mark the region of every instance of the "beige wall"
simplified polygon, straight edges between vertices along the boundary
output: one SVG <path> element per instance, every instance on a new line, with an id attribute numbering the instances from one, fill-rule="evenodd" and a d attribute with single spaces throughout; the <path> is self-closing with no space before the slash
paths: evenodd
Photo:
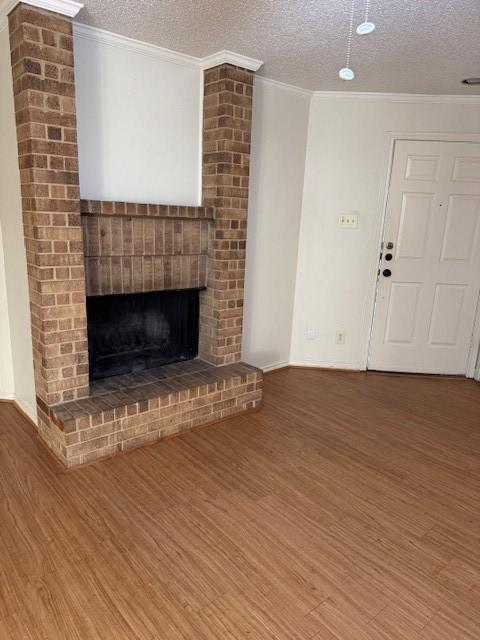
<path id="1" fill-rule="evenodd" d="M 17 402 L 31 417 L 35 419 L 35 394 L 34 385 L 29 306 L 25 251 L 24 247 L 20 193 L 20 181 L 18 165 L 9 46 L 8 32 L 5 28 L 0 34 L 0 138 L 1 142 L 0 165 L 0 221 L 3 246 L 3 260 L 5 272 L 5 287 L 0 286 L 0 312 L 3 317 L 0 327 L 0 352 L 5 370 L 3 380 L 13 380 L 13 389 Z M 8 347 L 10 342 L 11 359 L 9 362 Z M 0 392 L 6 391 L 0 387 Z"/>
<path id="2" fill-rule="evenodd" d="M 254 93 L 251 176 L 248 229 L 246 282 L 243 347 L 243 360 L 266 369 L 288 363 L 289 359 L 298 245 L 298 234 L 300 222 L 310 96 L 304 92 L 265 81 L 257 78 Z"/>
<path id="3" fill-rule="evenodd" d="M 413 95 L 411 101 L 346 97 L 314 97 L 311 104 L 296 291 L 291 357 L 292 363 L 363 369 L 366 356 L 375 289 L 375 283 L 390 146 L 391 132 L 426 133 L 480 133 L 480 104 L 463 104 L 443 102 L 415 102 Z M 358 230 L 347 230 L 337 227 L 338 214 L 352 211 L 359 212 Z M 335 344 L 336 329 L 346 332 L 346 344 Z M 309 327 L 316 329 L 316 339 L 308 341 L 306 333 Z"/>

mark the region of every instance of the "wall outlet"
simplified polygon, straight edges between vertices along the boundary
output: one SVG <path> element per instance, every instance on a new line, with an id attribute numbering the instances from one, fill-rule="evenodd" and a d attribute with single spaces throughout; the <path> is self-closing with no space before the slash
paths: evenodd
<path id="1" fill-rule="evenodd" d="M 358 214 L 350 213 L 345 214 L 341 214 L 338 218 L 337 223 L 337 227 L 354 229 L 358 228 Z"/>
<path id="2" fill-rule="evenodd" d="M 337 330 L 336 332 L 336 336 L 335 340 L 336 344 L 345 344 L 346 340 L 346 335 L 344 331 L 342 330 Z"/>
<path id="3" fill-rule="evenodd" d="M 316 328 L 309 327 L 311 328 L 307 328 L 307 340 L 312 340 L 316 339 Z"/>

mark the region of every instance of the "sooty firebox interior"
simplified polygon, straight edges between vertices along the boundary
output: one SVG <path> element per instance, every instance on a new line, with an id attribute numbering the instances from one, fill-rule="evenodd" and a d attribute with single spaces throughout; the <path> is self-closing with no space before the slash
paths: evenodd
<path id="1" fill-rule="evenodd" d="M 90 379 L 94 380 L 195 358 L 198 354 L 199 310 L 199 288 L 181 290 L 87 297 L 88 334 L 90 369 Z"/>

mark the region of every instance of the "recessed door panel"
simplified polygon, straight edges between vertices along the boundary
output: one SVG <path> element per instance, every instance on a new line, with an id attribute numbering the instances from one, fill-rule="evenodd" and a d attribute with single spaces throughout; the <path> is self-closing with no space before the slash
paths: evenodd
<path id="1" fill-rule="evenodd" d="M 465 292 L 465 285 L 445 284 L 437 284 L 436 287 L 429 334 L 429 344 L 434 345 L 453 346 L 457 344 L 459 327 Z"/>
<path id="2" fill-rule="evenodd" d="M 480 182 L 480 159 L 473 157 L 457 157 L 454 162 L 453 175 L 453 182 Z"/>
<path id="3" fill-rule="evenodd" d="M 407 344 L 411 344 L 413 339 L 415 326 L 420 288 L 420 283 L 400 283 L 394 282 L 391 286 L 388 314 L 385 339 L 386 343 Z"/>
<path id="4" fill-rule="evenodd" d="M 405 178 L 408 180 L 421 180 L 423 181 L 438 180 L 440 162 L 440 158 L 436 156 L 409 155 L 407 159 Z"/>
<path id="5" fill-rule="evenodd" d="M 480 214 L 480 196 L 471 196 L 451 195 L 449 199 L 444 234 L 441 258 L 443 261 L 448 260 L 454 260 L 467 261 L 471 260 L 473 244 L 476 239 L 478 225 Z"/>
<path id="6" fill-rule="evenodd" d="M 421 258 L 424 256 L 425 244 L 429 226 L 429 222 L 434 200 L 434 194 L 418 193 L 404 193 L 402 199 L 401 214 L 396 256 L 398 258 Z"/>

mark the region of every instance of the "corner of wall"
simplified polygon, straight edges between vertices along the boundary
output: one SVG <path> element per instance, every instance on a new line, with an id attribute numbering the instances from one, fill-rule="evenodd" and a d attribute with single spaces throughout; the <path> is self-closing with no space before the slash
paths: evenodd
<path id="1" fill-rule="evenodd" d="M 11 353 L 11 373 L 12 387 L 9 391 L 10 399 L 14 399 L 17 403 L 32 419 L 36 419 L 31 333 L 25 248 L 24 248 L 19 171 L 17 159 L 17 148 L 13 96 L 13 90 L 8 29 L 3 29 L 0 33 L 0 138 L 2 142 L 2 152 L 0 156 L 0 207 L 3 248 L 4 282 L 5 286 L 3 303 L 4 315 L 8 323 L 8 332 L 3 332 Z"/>
<path id="2" fill-rule="evenodd" d="M 307 126 L 305 150 L 304 156 L 303 171 L 302 196 L 302 200 L 300 216 L 300 222 L 298 228 L 296 243 L 297 251 L 296 256 L 295 281 L 293 301 L 293 305 L 292 318 L 290 334 L 289 354 L 288 363 L 293 365 L 292 350 L 296 313 L 298 284 L 299 266 L 299 256 L 301 235 L 304 217 L 304 204 L 306 177 L 306 168 L 308 155 L 309 151 L 310 141 L 311 113 L 312 109 L 312 101 L 314 97 L 314 93 L 312 93 L 309 100 L 307 119 Z"/>
<path id="3" fill-rule="evenodd" d="M 250 207 L 247 249 L 246 301 L 244 318 L 245 326 L 243 353 L 245 359 L 267 371 L 289 364 L 292 331 L 293 305 L 298 257 L 298 246 L 309 118 L 311 98 L 310 92 L 264 78 L 258 77 L 254 102 Z"/>
<path id="4" fill-rule="evenodd" d="M 10 324 L 8 313 L 2 313 L 0 316 L 0 351 L 1 355 L 0 362 L 0 399 L 6 400 L 10 400 L 14 398 L 14 383 Z M 1 220 L 0 221 L 0 308 L 4 309 L 8 309 L 8 303 L 6 286 L 4 256 L 2 229 Z"/>

